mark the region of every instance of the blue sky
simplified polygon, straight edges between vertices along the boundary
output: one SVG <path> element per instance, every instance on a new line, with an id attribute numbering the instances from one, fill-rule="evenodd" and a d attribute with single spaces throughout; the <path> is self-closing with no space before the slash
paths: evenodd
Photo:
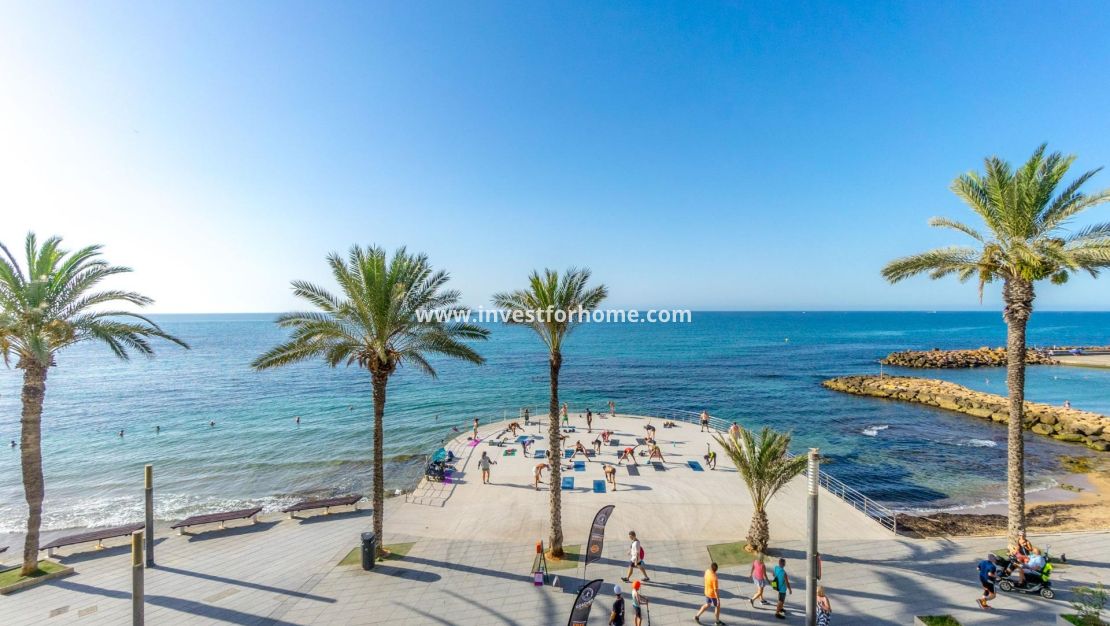
<path id="1" fill-rule="evenodd" d="M 972 218 L 946 187 L 990 153 L 1021 161 L 1040 143 L 1078 155 L 1077 172 L 1110 163 L 1110 10 L 1097 3 L 862 2 L 858 3 L 327 3 L 6 3 L 0 10 L 0 241 L 16 243 L 28 229 L 62 235 L 72 244 L 105 243 L 110 260 L 136 268 L 126 284 L 154 296 L 160 312 L 273 311 L 294 307 L 287 283 L 295 278 L 328 282 L 322 257 L 355 243 L 416 248 L 450 272 L 468 304 L 485 304 L 491 292 L 517 287 L 532 267 L 586 265 L 611 288 L 610 306 L 712 309 L 978 309 L 975 286 L 924 280 L 888 287 L 878 274 L 886 260 L 960 239 L 925 225 L 931 215 Z M 1110 277 L 1099 282 L 1079 277 L 1065 288 L 1041 287 L 1037 305 L 1047 309 L 1110 309 Z M 1090 220 L 1110 221 L 1110 206 L 1092 211 Z M 1090 189 L 1110 187 L 1110 174 L 1099 174 Z M 997 288 L 982 306 L 998 307 Z"/>

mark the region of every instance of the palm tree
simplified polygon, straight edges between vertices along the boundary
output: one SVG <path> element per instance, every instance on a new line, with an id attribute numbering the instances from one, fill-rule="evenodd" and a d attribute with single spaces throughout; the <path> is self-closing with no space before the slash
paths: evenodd
<path id="1" fill-rule="evenodd" d="M 973 247 L 945 247 L 891 261 L 881 272 L 892 283 L 923 273 L 934 279 L 954 274 L 962 281 L 977 279 L 981 302 L 985 284 L 1001 281 L 1004 306 L 1003 317 L 1007 327 L 1007 380 L 1009 395 L 1008 449 L 1008 534 L 1013 542 L 1025 528 L 1023 420 L 1026 349 L 1026 327 L 1033 309 L 1035 282 L 1047 279 L 1056 284 L 1064 284 L 1073 272 L 1084 271 L 1096 277 L 1101 269 L 1110 265 L 1110 223 L 1068 230 L 1070 220 L 1086 209 L 1110 201 L 1110 189 L 1087 195 L 1080 188 L 1102 168 L 1085 172 L 1061 189 L 1057 189 L 1076 157 L 1059 153 L 1045 154 L 1046 146 L 1042 144 L 1018 170 L 996 156 L 985 159 L 985 173 L 969 172 L 956 179 L 950 189 L 982 219 L 987 229 L 982 232 L 963 223 L 943 218 L 932 218 L 930 225 L 957 230 L 975 241 Z"/>
<path id="2" fill-rule="evenodd" d="M 766 427 L 762 428 L 757 439 L 754 432 L 741 426 L 726 437 L 714 433 L 714 438 L 730 458 L 748 489 L 753 503 L 754 510 L 747 537 L 747 549 L 757 553 L 765 553 L 770 539 L 766 507 L 771 498 L 786 484 L 805 470 L 807 462 L 806 456 L 790 456 L 788 451 L 792 436 L 788 433 L 781 433 Z"/>
<path id="3" fill-rule="evenodd" d="M 28 233 L 25 242 L 26 270 L 4 244 L 0 244 L 0 352 L 9 368 L 14 358 L 16 369 L 23 370 L 21 428 L 21 465 L 28 515 L 21 576 L 31 576 L 37 571 L 44 484 L 41 450 L 41 421 L 49 367 L 56 365 L 55 356 L 64 349 L 87 340 L 104 343 L 120 359 L 128 359 L 132 351 L 147 355 L 154 354 L 149 338 L 162 338 L 187 348 L 184 342 L 164 332 L 148 318 L 132 312 L 101 309 L 102 305 L 121 303 L 144 306 L 153 302 L 150 298 L 133 292 L 117 290 L 92 291 L 103 280 L 113 275 L 131 272 L 129 268 L 110 265 L 100 257 L 101 245 L 88 246 L 72 253 L 61 248 L 61 238 L 52 237 L 39 244 L 34 233 Z"/>
<path id="4" fill-rule="evenodd" d="M 437 374 L 428 356 L 438 355 L 480 364 L 485 360 L 462 340 L 485 340 L 489 333 L 487 329 L 458 320 L 465 316 L 465 310 L 457 305 L 460 295 L 458 291 L 443 289 L 450 278 L 446 272 L 432 270 L 425 254 L 408 254 L 403 246 L 389 259 L 382 248 L 353 246 L 345 259 L 336 253 L 329 254 L 327 261 L 342 293 L 340 297 L 319 286 L 303 281 L 292 281 L 293 294 L 315 307 L 316 311 L 288 313 L 278 317 L 277 325 L 292 330 L 292 338 L 257 358 L 251 366 L 259 370 L 284 366 L 320 357 L 331 367 L 356 365 L 370 372 L 374 415 L 373 466 L 373 493 L 374 529 L 380 544 L 383 538 L 384 488 L 383 431 L 387 384 L 399 366 L 408 364 L 434 378 Z"/>
<path id="5" fill-rule="evenodd" d="M 561 524 L 561 472 L 558 460 L 559 424 L 558 380 L 563 358 L 562 349 L 565 338 L 583 319 L 585 313 L 593 310 L 608 296 L 607 288 L 603 285 L 589 288 L 590 270 L 570 268 L 560 277 L 557 271 L 546 269 L 543 274 L 533 271 L 529 277 L 529 285 L 527 289 L 495 294 L 492 299 L 495 306 L 507 311 L 506 324 L 529 326 L 544 342 L 549 352 L 550 393 L 548 434 L 553 462 L 551 466 L 550 510 L 551 524 L 549 543 L 551 554 L 557 558 L 563 557 L 563 534 Z"/>

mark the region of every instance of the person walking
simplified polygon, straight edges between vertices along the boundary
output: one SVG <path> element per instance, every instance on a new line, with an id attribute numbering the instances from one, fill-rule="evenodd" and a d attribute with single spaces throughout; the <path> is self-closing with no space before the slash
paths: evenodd
<path id="1" fill-rule="evenodd" d="M 696 613 L 694 617 L 694 621 L 700 624 L 700 616 L 712 607 L 714 611 L 715 624 L 719 626 L 723 625 L 720 619 L 719 581 L 717 573 L 718 565 L 716 562 L 712 562 L 710 566 L 704 573 L 704 588 L 705 602 Z"/>
<path id="2" fill-rule="evenodd" d="M 610 618 L 608 622 L 610 626 L 623 626 L 625 617 L 624 601 L 622 595 L 622 591 L 620 585 L 614 585 L 614 589 L 615 599 L 613 603 Z"/>
<path id="3" fill-rule="evenodd" d="M 750 599 L 750 603 L 754 609 L 757 599 L 762 606 L 768 604 L 764 598 L 764 592 L 768 583 L 767 578 L 767 574 L 764 554 L 759 553 L 753 561 L 750 570 L 752 581 L 757 591 Z"/>
<path id="4" fill-rule="evenodd" d="M 481 470 L 482 480 L 483 484 L 490 484 L 490 468 L 492 464 L 496 464 L 488 455 L 488 451 L 483 451 L 478 463 L 479 469 Z"/>
<path id="5" fill-rule="evenodd" d="M 701 413 L 700 418 L 701 432 L 706 432 L 710 430 L 709 425 L 709 415 L 705 409 Z"/>
<path id="6" fill-rule="evenodd" d="M 644 551 L 641 543 L 638 539 L 635 531 L 630 531 L 628 535 L 631 542 L 629 550 L 630 563 L 626 577 L 621 578 L 622 581 L 629 582 L 635 568 L 638 567 L 643 575 L 643 581 L 650 581 L 643 562 L 644 555 Z"/>
<path id="7" fill-rule="evenodd" d="M 823 586 L 817 586 L 816 591 L 817 600 L 816 609 L 816 622 L 817 626 L 830 626 L 832 613 L 831 604 L 825 593 Z"/>
<path id="8" fill-rule="evenodd" d="M 788 575 L 785 569 L 786 559 L 780 558 L 777 565 L 774 569 L 772 574 L 773 578 L 772 583 L 772 587 L 776 589 L 778 593 L 778 601 L 776 607 L 775 617 L 779 619 L 785 619 L 785 602 L 787 593 L 792 594 L 792 589 Z"/>
<path id="9" fill-rule="evenodd" d="M 633 589 L 632 600 L 632 604 L 634 612 L 634 626 L 642 626 L 642 611 L 648 604 L 648 599 L 640 592 L 642 584 L 641 581 L 635 581 L 632 585 Z"/>
<path id="10" fill-rule="evenodd" d="M 986 559 L 981 561 L 978 565 L 979 580 L 983 590 L 982 597 L 977 599 L 977 603 L 981 609 L 990 609 L 988 602 L 996 598 L 995 585 L 998 577 L 996 564 L 997 558 L 995 554 L 991 553 Z"/>

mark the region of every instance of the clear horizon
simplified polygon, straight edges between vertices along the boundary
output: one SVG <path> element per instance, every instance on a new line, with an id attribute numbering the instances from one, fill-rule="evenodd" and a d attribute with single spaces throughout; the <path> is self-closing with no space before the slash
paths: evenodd
<path id="1" fill-rule="evenodd" d="M 705 3 L 603 5 L 432 2 L 419 5 L 330 6 L 197 3 L 9 3 L 0 10 L 0 138 L 1 242 L 19 248 L 26 231 L 63 236 L 69 248 L 100 242 L 108 260 L 136 271 L 112 283 L 154 297 L 149 313 L 257 313 L 300 308 L 288 286 L 296 278 L 332 285 L 323 258 L 357 244 L 424 251 L 471 306 L 488 305 L 491 293 L 521 287 L 532 268 L 586 266 L 611 289 L 606 308 L 744 311 L 1000 311 L 999 286 L 991 285 L 981 305 L 974 284 L 918 279 L 888 286 L 878 272 L 892 258 L 963 240 L 925 224 L 934 215 L 974 221 L 947 185 L 991 154 L 1021 163 L 1039 143 L 1079 157 L 1072 175 L 1110 163 L 1110 89 L 1096 79 L 1110 73 L 1105 4 L 1076 1 L 1067 9 L 1020 1 L 1001 13 L 993 3 L 736 5 Z M 1077 275 L 1067 286 L 1038 285 L 1037 310 L 1110 311 L 1110 284 Z M 1073 225 L 1110 221 L 1110 206 L 1102 206 Z M 1085 188 L 1090 192 L 1110 187 L 1110 175 L 1102 171 Z"/>

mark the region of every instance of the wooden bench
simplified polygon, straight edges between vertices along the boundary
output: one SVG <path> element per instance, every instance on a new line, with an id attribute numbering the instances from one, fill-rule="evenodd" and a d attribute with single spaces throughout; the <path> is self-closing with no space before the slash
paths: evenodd
<path id="1" fill-rule="evenodd" d="M 350 495 L 331 498 L 312 500 L 305 500 L 281 510 L 289 514 L 290 519 L 294 519 L 296 512 L 318 509 L 325 509 L 325 514 L 330 514 L 331 507 L 348 506 L 353 506 L 354 510 L 358 510 L 357 503 L 364 497 L 360 495 Z"/>
<path id="2" fill-rule="evenodd" d="M 171 529 L 177 529 L 179 535 L 184 534 L 184 529 L 191 526 L 219 523 L 219 529 L 225 529 L 225 522 L 234 520 L 245 519 L 250 519 L 252 523 L 257 523 L 256 515 L 262 510 L 262 507 L 251 508 L 193 516 L 171 525 Z"/>
<path id="3" fill-rule="evenodd" d="M 144 523 L 136 523 L 123 526 L 90 531 L 58 538 L 40 547 L 40 550 L 48 550 L 48 556 L 54 556 L 54 549 L 67 546 L 97 541 L 96 549 L 103 549 L 102 541 L 106 539 L 129 536 L 134 532 L 146 528 Z"/>

